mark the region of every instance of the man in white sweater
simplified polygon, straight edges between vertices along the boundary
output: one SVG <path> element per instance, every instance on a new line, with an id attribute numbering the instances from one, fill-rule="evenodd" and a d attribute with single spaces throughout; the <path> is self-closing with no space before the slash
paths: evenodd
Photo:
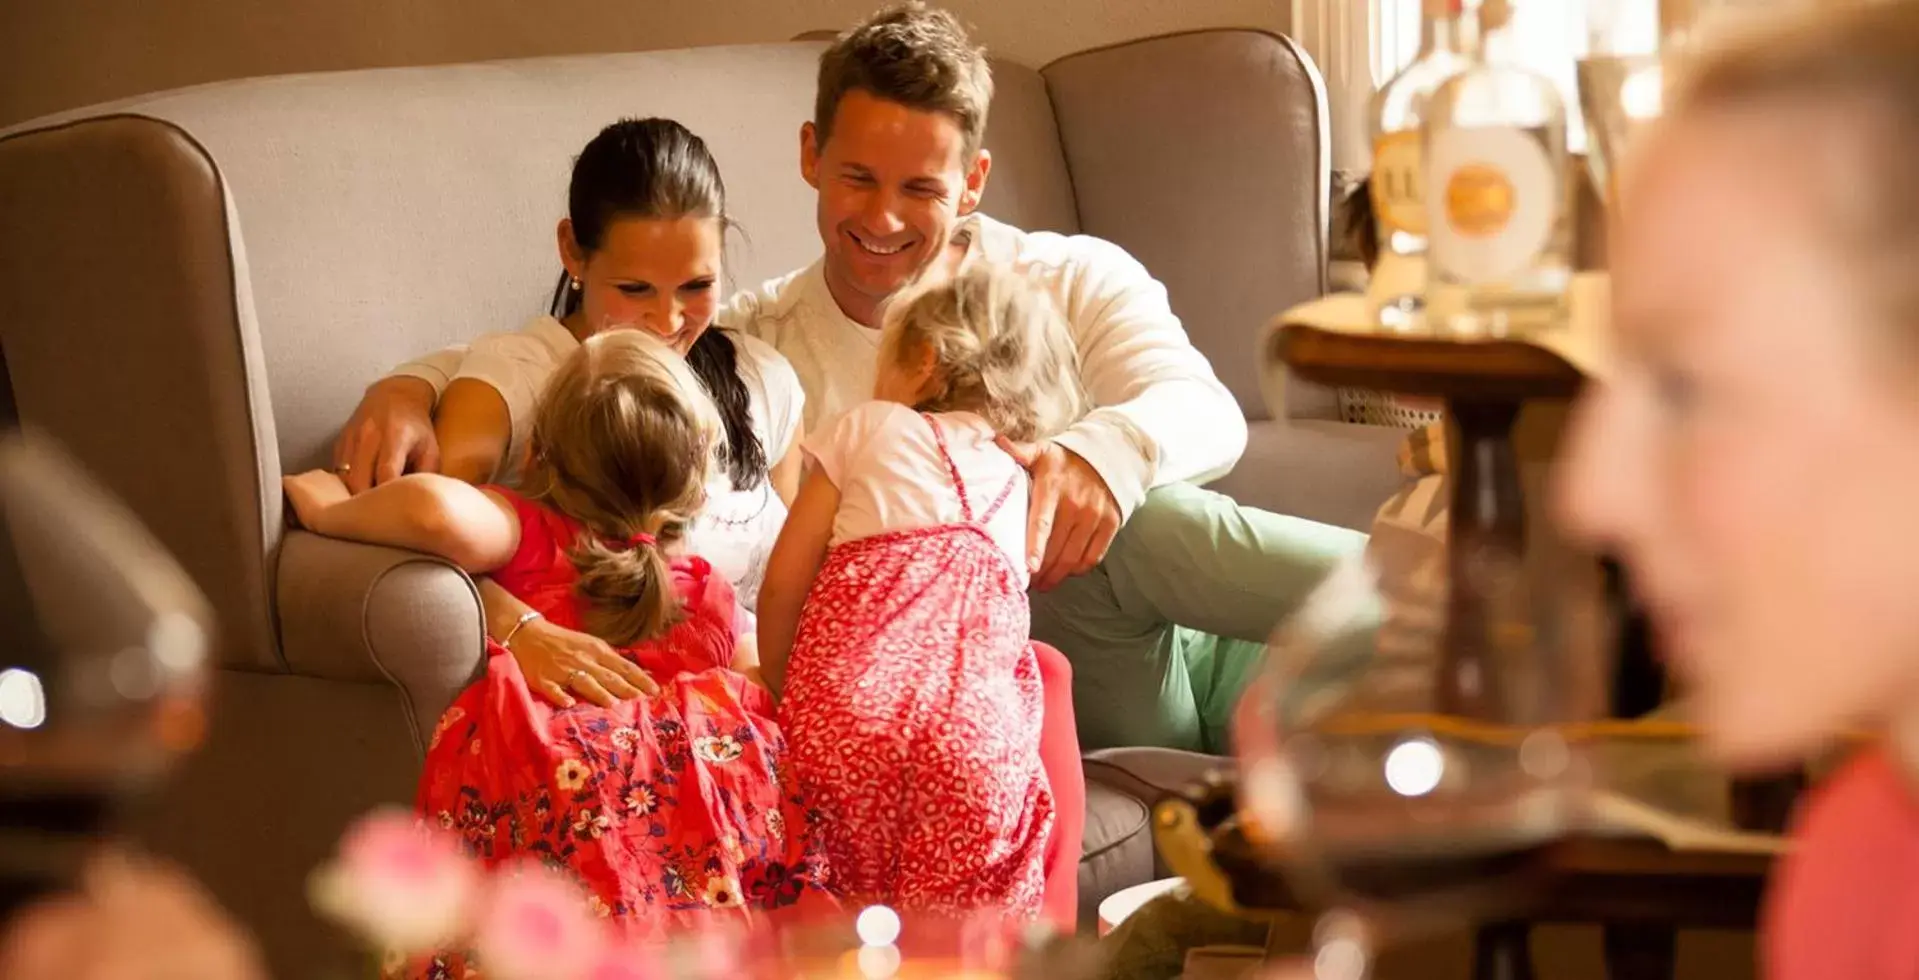
<path id="1" fill-rule="evenodd" d="M 1034 477 L 1029 533 L 1034 638 L 1059 648 L 1074 665 L 1074 700 L 1082 746 L 1151 745 L 1218 751 L 1231 706 L 1262 657 L 1266 636 L 1333 564 L 1365 546 L 1359 533 L 1250 509 L 1195 485 L 1228 472 L 1245 449 L 1245 417 L 1170 309 L 1166 289 L 1120 247 L 1091 237 L 1023 232 L 977 213 L 992 162 L 981 146 L 993 86 L 985 58 L 950 14 L 911 3 L 884 11 L 843 36 L 822 56 L 815 115 L 801 130 L 802 175 L 817 190 L 822 259 L 735 300 L 720 323 L 766 341 L 791 363 L 805 392 L 802 434 L 872 395 L 882 303 L 930 269 L 971 260 L 1011 265 L 1053 295 L 1071 322 L 1094 410 L 1046 445 L 1015 447 Z M 415 379 L 449 378 L 460 353 L 447 350 L 372 387 L 342 439 L 361 443 L 340 458 L 378 458 L 382 466 L 358 468 L 349 481 L 432 462 L 430 408 Z"/>

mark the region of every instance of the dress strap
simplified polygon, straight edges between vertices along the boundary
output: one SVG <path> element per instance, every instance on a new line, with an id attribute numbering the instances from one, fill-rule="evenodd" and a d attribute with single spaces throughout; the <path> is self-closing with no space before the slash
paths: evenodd
<path id="1" fill-rule="evenodd" d="M 1010 497 L 1011 493 L 1017 482 L 1028 478 L 1026 473 L 1022 470 L 1018 470 L 1008 479 L 995 499 L 978 521 L 982 525 L 990 522 Z"/>
<path id="2" fill-rule="evenodd" d="M 958 468 L 951 456 L 943 429 L 934 417 L 928 413 L 920 413 L 931 427 L 938 450 L 947 467 L 959 500 L 963 519 L 968 523 L 975 523 L 969 498 Z"/>

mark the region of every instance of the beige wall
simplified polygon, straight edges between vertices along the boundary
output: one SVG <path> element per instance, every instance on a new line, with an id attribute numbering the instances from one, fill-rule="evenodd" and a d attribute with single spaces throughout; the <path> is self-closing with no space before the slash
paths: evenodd
<path id="1" fill-rule="evenodd" d="M 564 0 L 556 5 L 528 0 L 0 0 L 0 127 L 50 112 L 151 91 L 230 78 L 281 73 L 787 39 L 805 30 L 842 27 L 873 9 L 880 0 Z M 975 27 L 979 39 L 997 53 L 1034 66 L 1084 48 L 1165 32 L 1199 27 L 1240 26 L 1284 29 L 1288 0 L 949 0 L 948 5 Z"/>

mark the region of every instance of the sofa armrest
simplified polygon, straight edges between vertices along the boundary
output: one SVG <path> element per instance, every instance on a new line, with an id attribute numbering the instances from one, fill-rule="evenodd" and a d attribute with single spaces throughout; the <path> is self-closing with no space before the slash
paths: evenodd
<path id="1" fill-rule="evenodd" d="M 401 690 L 412 733 L 422 752 L 435 724 L 450 702 L 484 668 L 485 646 L 484 617 L 477 590 L 469 576 L 443 560 L 411 552 L 333 539 L 302 531 L 289 531 L 282 542 L 277 569 L 277 599 L 282 650 L 290 670 L 299 675 L 338 681 L 393 684 Z"/>
<path id="2" fill-rule="evenodd" d="M 1095 782 L 1118 789 L 1151 806 L 1163 796 L 1180 789 L 1205 774 L 1235 764 L 1228 758 L 1169 748 L 1126 747 L 1101 750 L 1084 756 L 1084 770 L 1089 783 Z"/>
<path id="3" fill-rule="evenodd" d="M 1153 806 L 1161 797 L 1216 767 L 1230 764 L 1229 760 L 1179 750 L 1155 748 L 1117 748 L 1098 751 L 1082 758 L 1086 778 L 1087 822 L 1079 876 L 1081 928 L 1090 928 L 1096 923 L 1099 903 L 1116 892 L 1170 874 L 1156 852 L 1151 831 Z"/>

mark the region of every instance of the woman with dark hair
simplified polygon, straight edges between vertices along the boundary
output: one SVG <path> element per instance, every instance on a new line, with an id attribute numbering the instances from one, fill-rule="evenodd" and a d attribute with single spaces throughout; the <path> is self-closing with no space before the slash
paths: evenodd
<path id="1" fill-rule="evenodd" d="M 562 362 L 587 338 L 616 328 L 645 330 L 684 356 L 720 413 L 724 434 L 723 465 L 688 536 L 688 545 L 733 584 L 744 607 L 754 608 L 766 558 L 787 512 L 769 464 L 792 444 L 800 423 L 803 394 L 791 367 L 769 345 L 734 331 L 712 328 L 720 307 L 724 236 L 728 228 L 724 183 L 704 141 L 676 121 L 623 120 L 605 128 L 580 152 L 569 183 L 567 215 L 556 228 L 562 272 L 549 312 L 516 331 L 481 336 L 465 352 L 447 351 L 404 366 L 395 373 L 425 380 L 441 389 L 433 423 L 442 474 L 477 483 L 514 481 L 523 465 L 538 394 Z M 593 637 L 549 623 L 530 607 L 489 581 L 482 584 L 490 637 L 509 646 L 536 694 L 562 705 L 581 699 L 604 706 L 654 690 L 653 682 L 627 659 Z"/>

